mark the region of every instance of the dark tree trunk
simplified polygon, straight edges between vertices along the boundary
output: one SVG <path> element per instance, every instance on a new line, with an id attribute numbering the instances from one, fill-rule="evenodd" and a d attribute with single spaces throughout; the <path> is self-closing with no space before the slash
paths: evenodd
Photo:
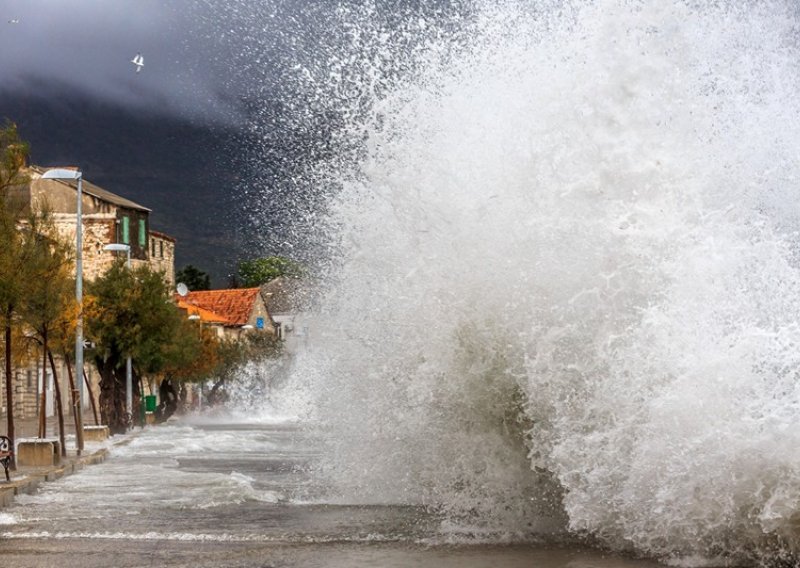
<path id="1" fill-rule="evenodd" d="M 131 428 L 134 424 L 144 429 L 146 419 L 145 414 L 145 410 L 142 398 L 144 390 L 141 377 L 132 368 L 132 381 L 131 386 L 132 390 L 131 395 L 131 415 L 132 413 Z"/>
<path id="2" fill-rule="evenodd" d="M 7 310 L 6 315 L 5 336 L 5 380 L 7 404 L 7 435 L 10 440 L 10 447 L 15 449 L 15 428 L 13 408 L 13 390 L 12 367 L 12 335 L 11 320 L 12 310 Z M 13 452 L 9 469 L 16 470 L 16 458 Z"/>
<path id="3" fill-rule="evenodd" d="M 118 434 L 125 433 L 129 426 L 131 418 L 126 416 L 125 403 L 125 369 L 119 367 L 120 358 L 109 358 L 105 360 L 98 360 L 98 368 L 101 375 L 100 390 L 100 412 L 103 423 L 107 425 L 111 434 Z"/>
<path id="4" fill-rule="evenodd" d="M 60 444 L 61 446 L 61 456 L 66 457 L 67 453 L 65 441 L 64 421 L 63 412 L 63 407 L 61 393 L 60 382 L 58 378 L 55 362 L 52 354 L 48 349 L 47 353 L 53 374 L 55 393 Z"/>
<path id="5" fill-rule="evenodd" d="M 72 410 L 76 434 L 77 454 L 81 455 L 84 445 L 83 432 L 82 409 L 80 403 L 80 394 L 76 386 L 69 357 L 65 352 L 64 357 L 66 364 L 68 374 L 71 396 Z"/>
<path id="6" fill-rule="evenodd" d="M 226 398 L 224 392 L 223 388 L 226 380 L 222 378 L 215 382 L 208 394 L 207 399 L 210 406 L 212 406 L 224 403 Z"/>
<path id="7" fill-rule="evenodd" d="M 186 411 L 188 394 L 185 382 L 181 381 L 179 390 L 178 401 L 178 412 L 183 413 Z"/>
<path id="8" fill-rule="evenodd" d="M 46 438 L 46 390 L 46 380 L 47 358 L 48 348 L 46 332 L 43 336 L 42 347 L 43 351 L 42 372 L 41 381 L 42 385 L 39 408 L 39 438 Z"/>
<path id="9" fill-rule="evenodd" d="M 164 378 L 159 387 L 160 404 L 156 410 L 156 421 L 161 422 L 165 421 L 171 417 L 176 411 L 178 408 L 178 394 L 177 394 L 170 378 Z"/>
<path id="10" fill-rule="evenodd" d="M 85 369 L 82 369 L 82 373 L 87 389 L 92 407 L 95 425 L 100 425 L 100 421 L 96 402 L 93 393 L 92 387 L 87 375 Z"/>

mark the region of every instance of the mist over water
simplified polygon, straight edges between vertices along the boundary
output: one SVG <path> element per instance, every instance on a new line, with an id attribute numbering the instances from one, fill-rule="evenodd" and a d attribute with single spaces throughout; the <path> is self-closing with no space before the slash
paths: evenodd
<path id="1" fill-rule="evenodd" d="M 800 111 L 798 100 L 798 15 L 791 3 L 686 2 L 601 0 L 542 4 L 484 2 L 430 18 L 424 13 L 386 31 L 377 6 L 337 9 L 340 37 L 358 38 L 319 52 L 315 64 L 299 65 L 297 79 L 319 113 L 342 121 L 329 146 L 299 177 L 326 195 L 317 217 L 303 217 L 329 262 L 310 339 L 273 404 L 312 417 L 329 441 L 319 473 L 331 483 L 331 498 L 351 502 L 425 504 L 442 514 L 441 540 L 499 540 L 578 535 L 607 546 L 688 565 L 714 562 L 797 561 L 800 515 L 800 351 L 800 271 L 797 254 Z"/>

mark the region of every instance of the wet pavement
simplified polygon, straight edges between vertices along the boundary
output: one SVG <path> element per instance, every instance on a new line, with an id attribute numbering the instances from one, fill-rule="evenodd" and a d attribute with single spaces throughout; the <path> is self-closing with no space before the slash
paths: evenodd
<path id="1" fill-rule="evenodd" d="M 124 444 L 112 446 L 106 462 L 85 468 L 68 477 L 42 484 L 34 495 L 19 495 L 13 504 L 0 511 L 0 557 L 5 566 L 24 567 L 242 566 L 253 567 L 305 566 L 441 566 L 445 567 L 520 566 L 586 568 L 639 567 L 656 565 L 586 550 L 550 548 L 530 544 L 507 546 L 489 544 L 452 546 L 434 544 L 438 520 L 421 508 L 386 505 L 366 506 L 329 502 L 309 471 L 316 455 L 315 444 L 296 423 L 275 421 L 247 424 L 191 420 L 149 428 L 133 436 Z"/>

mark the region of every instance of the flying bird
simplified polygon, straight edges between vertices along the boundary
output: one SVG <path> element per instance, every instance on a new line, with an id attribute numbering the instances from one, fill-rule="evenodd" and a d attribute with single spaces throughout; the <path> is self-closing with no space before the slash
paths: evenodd
<path id="1" fill-rule="evenodd" d="M 12 19 L 7 21 L 9 22 L 7 23 L 12 24 L 19 24 L 20 20 L 18 19 Z"/>
<path id="2" fill-rule="evenodd" d="M 139 73 L 144 66 L 144 61 L 143 56 L 139 53 L 135 54 L 137 55 L 130 61 L 136 66 L 136 72 Z"/>

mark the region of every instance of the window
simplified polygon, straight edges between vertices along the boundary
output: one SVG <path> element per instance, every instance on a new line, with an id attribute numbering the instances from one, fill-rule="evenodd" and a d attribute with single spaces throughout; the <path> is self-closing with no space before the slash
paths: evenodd
<path id="1" fill-rule="evenodd" d="M 151 257 L 155 257 L 156 253 L 156 243 L 155 239 L 151 239 Z"/>
<path id="2" fill-rule="evenodd" d="M 164 256 L 164 242 L 162 241 L 159 242 L 160 248 L 160 257 L 163 258 Z"/>
<path id="3" fill-rule="evenodd" d="M 140 247 L 146 247 L 146 222 L 144 219 L 140 219 L 138 223 L 139 223 L 139 243 Z"/>
<path id="4" fill-rule="evenodd" d="M 121 241 L 125 244 L 130 244 L 130 221 L 128 216 L 123 216 L 121 222 L 122 220 L 122 236 Z"/>

